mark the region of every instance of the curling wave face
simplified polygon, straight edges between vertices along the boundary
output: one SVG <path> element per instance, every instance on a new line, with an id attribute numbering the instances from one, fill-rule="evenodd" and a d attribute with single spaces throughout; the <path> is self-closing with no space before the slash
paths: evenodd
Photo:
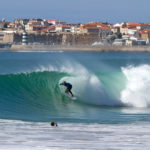
<path id="1" fill-rule="evenodd" d="M 68 72 L 64 72 L 64 65 L 61 71 L 57 71 L 58 68 L 52 71 L 48 68 L 49 71 L 45 71 L 46 69 L 39 71 L 38 69 L 34 72 L 26 73 L 10 74 L 0 75 L 0 92 L 1 90 L 0 99 L 1 101 L 0 106 L 1 112 L 4 112 L 0 115 L 10 117 L 8 116 L 13 116 L 14 119 L 20 117 L 25 119 L 29 117 L 36 119 L 38 113 L 38 118 L 44 116 L 56 116 L 60 117 L 61 116 L 65 116 L 72 113 L 72 110 L 78 110 L 78 113 L 82 112 L 82 108 L 86 105 L 94 104 L 95 105 L 106 105 L 111 106 L 119 103 L 118 102 L 110 98 L 105 89 L 105 88 L 97 76 L 88 72 L 80 66 L 78 66 L 78 70 L 80 68 L 82 73 L 78 74 L 75 71 L 73 75 L 73 70 Z M 73 88 L 72 91 L 77 98 L 73 105 L 71 98 L 64 94 L 64 88 L 59 86 L 60 82 L 64 81 L 65 80 L 73 84 Z"/>
<path id="2" fill-rule="evenodd" d="M 119 66 L 120 69 L 114 71 L 107 63 L 102 62 L 103 68 L 102 70 L 98 65 L 95 70 L 93 66 L 97 65 L 98 61 L 96 58 L 94 64 L 91 68 L 89 62 L 87 66 L 87 64 L 81 63 L 78 61 L 63 61 L 58 63 L 58 60 L 48 63 L 46 61 L 45 65 L 32 66 L 32 65 L 23 71 L 19 68 L 10 71 L 6 70 L 0 74 L 0 118 L 6 118 L 28 120 L 48 120 L 51 118 L 59 119 L 60 118 L 82 118 L 82 119 L 95 116 L 99 117 L 100 114 L 96 112 L 98 112 L 105 106 L 113 108 L 114 107 L 126 106 L 139 107 L 149 107 L 150 103 L 149 96 L 149 81 L 150 83 L 149 75 L 150 65 L 125 66 L 126 67 Z M 78 100 L 74 101 L 64 93 L 65 87 L 60 87 L 59 84 L 64 81 L 70 82 L 73 86 L 72 91 Z M 108 68 L 106 72 L 104 68 Z"/>

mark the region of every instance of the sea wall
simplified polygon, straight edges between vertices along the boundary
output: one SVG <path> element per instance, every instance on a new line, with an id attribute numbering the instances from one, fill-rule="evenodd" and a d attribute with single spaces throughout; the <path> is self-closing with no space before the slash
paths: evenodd
<path id="1" fill-rule="evenodd" d="M 31 33 L 29 34 L 28 35 L 28 43 L 32 44 L 35 43 L 39 43 L 49 45 L 91 45 L 93 42 L 98 41 L 99 41 L 99 38 L 97 34 L 82 34 L 64 33 Z M 20 44 L 22 41 L 22 34 L 20 33 L 13 33 L 11 34 L 5 34 L 3 40 L 6 43 L 10 43 L 10 42 L 14 44 Z"/>
<path id="2" fill-rule="evenodd" d="M 98 41 L 99 41 L 99 36 L 96 34 L 63 34 L 62 39 L 62 45 L 90 45 L 95 42 Z"/>
<path id="3" fill-rule="evenodd" d="M 12 33 L 3 33 L 2 35 L 1 33 L 1 38 L 0 43 L 13 43 L 14 39 L 14 34 Z"/>
<path id="4" fill-rule="evenodd" d="M 12 46 L 10 50 L 19 51 L 23 50 L 30 51 L 34 50 L 35 51 L 40 51 L 44 50 L 49 51 L 88 51 L 107 52 L 150 52 L 150 46 L 115 46 L 111 45 L 103 46 L 91 46 L 93 42 L 99 41 L 99 36 L 96 34 L 82 34 L 62 33 L 37 33 L 39 34 L 32 33 L 28 34 L 28 45 L 22 45 L 22 34 L 16 33 L 13 33 L 9 34 L 5 34 L 3 38 L 3 42 L 6 43 L 12 43 Z"/>
<path id="5" fill-rule="evenodd" d="M 39 34 L 28 34 L 28 42 L 31 43 L 41 43 L 53 45 L 57 45 L 62 44 L 62 37 L 63 35 L 62 34 L 50 33 L 43 33 Z"/>
<path id="6" fill-rule="evenodd" d="M 62 35 L 58 34 L 48 34 L 44 33 L 46 34 L 38 33 L 40 34 L 34 33 L 36 34 L 28 34 L 28 43 L 32 44 L 35 43 L 40 43 L 54 45 L 63 43 L 62 42 Z M 14 33 L 13 42 L 13 43 L 18 44 L 22 42 L 22 34 L 16 33 L 15 35 Z"/>

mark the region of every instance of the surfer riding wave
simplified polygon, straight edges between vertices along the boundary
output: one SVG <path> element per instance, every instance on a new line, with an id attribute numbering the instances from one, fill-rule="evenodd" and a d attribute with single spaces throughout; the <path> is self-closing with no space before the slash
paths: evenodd
<path id="1" fill-rule="evenodd" d="M 65 81 L 64 81 L 61 83 L 59 84 L 62 85 L 66 87 L 67 87 L 65 91 L 65 93 L 70 93 L 73 98 L 74 96 L 71 90 L 72 88 L 72 84 L 68 83 Z"/>

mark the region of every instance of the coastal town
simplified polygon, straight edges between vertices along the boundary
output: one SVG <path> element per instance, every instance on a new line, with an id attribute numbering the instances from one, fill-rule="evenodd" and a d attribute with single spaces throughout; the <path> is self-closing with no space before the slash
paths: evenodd
<path id="1" fill-rule="evenodd" d="M 37 19 L 17 19 L 12 22 L 9 22 L 4 19 L 0 20 L 0 48 L 9 47 L 13 47 L 19 45 L 39 45 L 56 46 L 60 45 L 65 46 L 85 46 L 98 47 L 105 46 L 128 47 L 141 46 L 150 47 L 150 23 L 145 23 L 125 22 L 113 24 L 106 22 L 90 22 L 85 24 L 77 23 L 68 23 L 64 21 L 57 20 Z"/>

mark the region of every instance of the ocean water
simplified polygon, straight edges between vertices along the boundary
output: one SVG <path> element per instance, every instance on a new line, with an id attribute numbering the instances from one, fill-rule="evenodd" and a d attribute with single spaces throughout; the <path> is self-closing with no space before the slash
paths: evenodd
<path id="1" fill-rule="evenodd" d="M 149 149 L 150 145 L 150 85 L 150 53 L 129 53 L 77 52 L 62 52 L 0 52 L 0 149 L 29 150 L 35 149 L 40 150 L 78 150 L 83 149 L 87 150 L 112 149 Z M 76 97 L 76 100 L 72 100 L 69 96 L 64 93 L 65 88 L 58 84 L 64 81 L 70 82 L 73 86 L 72 91 Z M 56 121 L 59 127 L 50 127 L 50 121 Z"/>

